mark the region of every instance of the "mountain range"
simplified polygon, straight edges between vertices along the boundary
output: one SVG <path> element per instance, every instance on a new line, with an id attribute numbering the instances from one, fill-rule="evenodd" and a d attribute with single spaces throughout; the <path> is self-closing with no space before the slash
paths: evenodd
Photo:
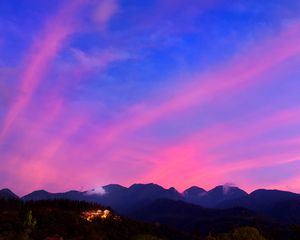
<path id="1" fill-rule="evenodd" d="M 250 226 L 256 228 L 265 233 L 269 233 L 271 239 L 295 239 L 293 238 L 280 238 L 281 234 L 286 235 L 294 232 L 294 228 L 295 224 L 300 224 L 300 194 L 285 191 L 260 189 L 248 193 L 237 187 L 229 186 L 219 186 L 207 191 L 202 188 L 194 186 L 187 189 L 181 193 L 174 188 L 167 189 L 155 184 L 152 183 L 148 184 L 134 184 L 128 188 L 117 184 L 112 184 L 87 191 L 71 191 L 60 193 L 51 193 L 44 190 L 38 190 L 19 198 L 18 196 L 8 189 L 4 189 L 0 190 L 0 198 L 9 199 L 18 199 L 27 202 L 43 200 L 50 200 L 61 199 L 90 202 L 94 202 L 113 209 L 116 213 L 138 221 L 167 225 L 172 228 L 187 232 L 205 235 L 209 235 L 211 231 L 217 233 L 228 232 L 237 227 Z M 297 234 L 296 239 L 300 239 Z"/>
<path id="2" fill-rule="evenodd" d="M 249 193 L 237 187 L 229 186 L 219 186 L 207 191 L 202 188 L 195 186 L 191 187 L 180 193 L 174 188 L 167 189 L 155 184 L 152 183 L 148 184 L 134 184 L 130 187 L 126 187 L 116 184 L 112 184 L 87 191 L 71 191 L 59 193 L 51 193 L 44 190 L 38 190 L 21 197 L 19 197 L 8 189 L 4 189 L 0 190 L 0 199 L 18 199 L 29 203 L 41 200 L 57 200 L 61 199 L 90 202 L 94 202 L 105 207 L 109 207 L 119 214 L 133 220 L 147 222 L 150 224 L 166 226 L 188 233 L 204 236 L 208 236 L 212 232 L 218 234 L 231 231 L 237 227 L 253 227 L 266 234 L 267 239 L 296 239 L 300 239 L 300 194 L 285 191 L 260 189 L 254 191 Z"/>
<path id="3" fill-rule="evenodd" d="M 215 208 L 219 209 L 242 208 L 248 209 L 256 212 L 283 218 L 289 221 L 300 221 L 300 217 L 294 216 L 291 220 L 290 213 L 300 213 L 300 194 L 285 191 L 260 189 L 254 191 L 249 194 L 245 191 L 237 187 L 224 185 L 217 186 L 211 190 L 207 191 L 202 188 L 194 186 L 187 189 L 181 193 L 174 188 L 166 189 L 156 184 L 151 183 L 149 184 L 134 184 L 128 188 L 117 184 L 112 184 L 88 191 L 71 191 L 60 193 L 51 193 L 44 190 L 35 191 L 20 198 L 25 201 L 32 200 L 66 199 L 73 200 L 80 200 L 99 203 L 105 206 L 109 206 L 121 214 L 128 215 L 137 211 L 150 205 L 155 201 L 161 199 L 165 199 L 184 202 L 189 204 L 198 205 L 204 208 Z M 0 192 L 0 198 L 18 198 L 18 196 L 8 189 L 2 189 Z"/>
<path id="4" fill-rule="evenodd" d="M 208 191 L 198 187 L 194 186 L 187 189 L 181 193 L 172 187 L 168 189 L 166 189 L 156 184 L 151 183 L 149 184 L 134 184 L 127 188 L 117 184 L 111 184 L 99 188 L 81 192 L 79 191 L 71 191 L 60 193 L 51 193 L 44 190 L 38 190 L 21 197 L 21 199 L 26 200 L 66 199 L 92 201 L 107 205 L 122 213 L 127 213 L 132 211 L 138 206 L 140 207 L 149 203 L 157 199 L 164 199 L 179 200 L 205 207 L 214 208 L 226 201 L 249 196 L 246 192 L 236 187 L 224 186 L 218 186 Z M 0 190 L 0 196 L 14 198 L 18 197 L 13 192 L 8 189 Z"/>

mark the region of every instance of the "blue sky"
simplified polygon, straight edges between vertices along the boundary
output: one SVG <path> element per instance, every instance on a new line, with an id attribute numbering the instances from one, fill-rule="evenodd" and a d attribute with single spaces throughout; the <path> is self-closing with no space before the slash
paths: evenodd
<path id="1" fill-rule="evenodd" d="M 208 188 L 228 182 L 238 185 L 249 191 L 258 188 L 279 188 L 300 192 L 300 179 L 295 173 L 299 168 L 300 121 L 299 96 L 300 85 L 299 78 L 300 3 L 296 0 L 285 1 L 277 0 L 241 0 L 237 1 L 215 0 L 211 1 L 155 0 L 106 0 L 102 1 L 88 0 L 61 1 L 5 0 L 0 2 L 0 164 L 0 181 L 3 187 L 9 187 L 22 194 L 41 187 L 53 191 L 88 188 L 115 182 L 126 185 L 138 182 L 155 182 L 167 187 L 173 186 L 181 190 L 193 184 Z"/>

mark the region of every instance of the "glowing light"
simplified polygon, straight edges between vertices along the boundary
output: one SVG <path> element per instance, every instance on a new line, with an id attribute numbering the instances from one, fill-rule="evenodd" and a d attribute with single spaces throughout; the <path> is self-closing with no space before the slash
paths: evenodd
<path id="1" fill-rule="evenodd" d="M 117 216 L 115 216 L 113 217 L 111 212 L 109 211 L 111 210 L 104 209 L 106 210 L 102 210 L 98 209 L 100 210 L 94 210 L 86 211 L 82 213 L 82 218 L 83 218 L 88 221 L 91 222 L 97 219 L 106 219 L 111 218 L 115 220 L 119 220 L 121 218 Z"/>

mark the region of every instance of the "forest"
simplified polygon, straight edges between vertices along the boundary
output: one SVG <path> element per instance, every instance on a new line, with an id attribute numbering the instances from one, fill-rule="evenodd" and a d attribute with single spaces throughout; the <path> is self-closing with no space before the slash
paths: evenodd
<path id="1" fill-rule="evenodd" d="M 212 229 L 207 235 L 200 231 L 187 231 L 179 230 L 169 225 L 156 222 L 147 222 L 132 220 L 126 217 L 120 216 L 108 207 L 93 203 L 81 201 L 61 200 L 24 201 L 17 199 L 0 199 L 0 240 L 36 240 L 40 239 L 45 240 L 77 240 L 81 239 L 94 240 L 160 240 L 225 240 L 260 240 L 277 239 L 274 233 L 278 235 L 278 239 L 296 240 L 300 238 L 300 226 L 294 225 L 285 226 L 278 229 L 271 229 L 266 226 L 257 227 L 247 226 L 232 225 L 232 229 L 226 232 L 219 232 Z M 87 219 L 88 214 L 95 216 Z"/>

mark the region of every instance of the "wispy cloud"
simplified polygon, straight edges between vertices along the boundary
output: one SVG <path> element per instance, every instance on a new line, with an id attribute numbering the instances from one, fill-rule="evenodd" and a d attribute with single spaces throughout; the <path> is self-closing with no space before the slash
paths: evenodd
<path id="1" fill-rule="evenodd" d="M 300 39 L 299 9 L 294 4 L 252 3 L 239 3 L 229 4 L 224 0 L 204 1 L 188 1 L 176 0 L 156 1 L 76 0 L 71 2 L 65 1 L 45 6 L 34 1 L 28 1 L 28 21 L 23 21 L 23 14 L 12 12 L 4 13 L 5 23 L 14 15 L 14 25 L 27 30 L 26 37 L 15 34 L 4 33 L 5 46 L 1 48 L 10 59 L 9 67 L 5 65 L 7 59 L 0 56 L 0 105 L 1 127 L 0 131 L 1 181 L 8 186 L 14 186 L 19 193 L 45 187 L 55 192 L 73 188 L 89 189 L 100 184 L 115 182 L 127 185 L 137 181 L 154 182 L 183 189 L 191 185 L 200 185 L 207 188 L 227 182 L 233 182 L 249 190 L 257 186 L 257 182 L 249 180 L 249 176 L 258 176 L 265 168 L 273 173 L 280 172 L 280 166 L 290 169 L 291 165 L 297 166 L 300 114 L 298 106 Z M 278 186 L 292 180 L 292 174 L 286 177 L 271 179 Z M 260 181 L 262 186 L 270 186 L 269 179 Z M 28 45 L 28 39 L 34 40 Z"/>
<path id="2" fill-rule="evenodd" d="M 275 37 L 271 37 L 261 42 L 258 42 L 255 47 L 244 53 L 238 56 L 221 68 L 205 74 L 199 74 L 199 76 L 186 77 L 190 80 L 185 84 L 175 86 L 180 90 L 176 90 L 174 95 L 162 101 L 158 102 L 152 99 L 144 102 L 138 106 L 128 110 L 127 115 L 123 116 L 121 122 L 116 122 L 104 130 L 104 137 L 101 142 L 97 142 L 98 146 L 102 144 L 108 144 L 120 136 L 148 126 L 162 119 L 170 117 L 174 114 L 181 112 L 193 106 L 199 106 L 216 97 L 220 99 L 224 96 L 233 94 L 244 90 L 258 84 L 263 84 L 270 80 L 266 78 L 261 78 L 266 72 L 271 70 L 279 64 L 293 56 L 300 54 L 300 48 L 298 42 L 300 38 L 300 33 L 298 29 L 299 24 L 297 23 L 290 28 L 282 32 Z"/>
<path id="3" fill-rule="evenodd" d="M 88 195 L 103 195 L 107 193 L 103 187 L 97 187 L 99 188 L 95 188 L 90 190 L 85 193 Z"/>
<path id="4" fill-rule="evenodd" d="M 276 156 L 277 162 L 272 158 L 275 155 L 265 150 L 262 154 L 258 154 L 257 159 L 250 156 L 248 160 L 244 157 L 240 159 L 233 156 L 239 149 L 239 143 L 255 138 L 256 139 L 262 135 L 281 128 L 288 127 L 292 124 L 298 124 L 300 117 L 300 112 L 298 108 L 292 108 L 292 109 L 276 111 L 265 116 L 263 115 L 256 119 L 249 121 L 238 123 L 238 119 L 230 120 L 229 122 L 217 123 L 193 133 L 185 138 L 173 141 L 169 147 L 165 146 L 161 149 L 157 148 L 153 154 L 148 157 L 155 163 L 152 168 L 144 177 L 146 182 L 150 179 L 154 179 L 158 182 L 170 184 L 174 181 L 171 176 L 178 175 L 178 187 L 182 184 L 181 188 L 187 187 L 190 184 L 201 182 L 207 186 L 204 187 L 213 187 L 213 184 L 218 183 L 223 176 L 233 171 L 250 170 L 257 167 L 270 166 L 270 163 L 278 164 L 286 162 L 291 156 L 295 156 L 292 152 L 289 156 L 282 152 L 279 156 Z M 253 151 L 258 150 L 258 143 L 263 145 L 276 143 L 281 145 L 286 141 L 272 139 L 271 143 L 265 141 L 252 144 Z M 289 138 L 286 143 L 294 144 L 298 140 Z M 224 156 L 229 156 L 231 161 L 224 161 Z M 203 176 L 212 176 L 209 181 Z M 245 155 L 249 152 L 242 149 Z M 163 167 L 160 161 L 164 162 Z M 262 157 L 266 160 L 261 161 Z M 183 181 L 186 177 L 189 179 Z"/>
<path id="5" fill-rule="evenodd" d="M 34 93 L 45 76 L 51 62 L 56 56 L 60 50 L 68 36 L 75 31 L 74 20 L 77 10 L 83 5 L 83 1 L 77 0 L 69 4 L 65 5 L 56 15 L 47 21 L 45 28 L 35 40 L 24 61 L 24 69 L 20 74 L 20 90 L 21 94 L 13 104 L 6 115 L 0 137 L 0 141 L 2 141 L 18 116 L 26 107 L 30 102 Z"/>
<path id="6" fill-rule="evenodd" d="M 94 11 L 93 16 L 94 21 L 98 24 L 100 29 L 102 30 L 105 29 L 108 22 L 118 11 L 119 9 L 119 5 L 117 1 L 118 0 L 105 0 L 98 2 L 98 3 Z"/>

